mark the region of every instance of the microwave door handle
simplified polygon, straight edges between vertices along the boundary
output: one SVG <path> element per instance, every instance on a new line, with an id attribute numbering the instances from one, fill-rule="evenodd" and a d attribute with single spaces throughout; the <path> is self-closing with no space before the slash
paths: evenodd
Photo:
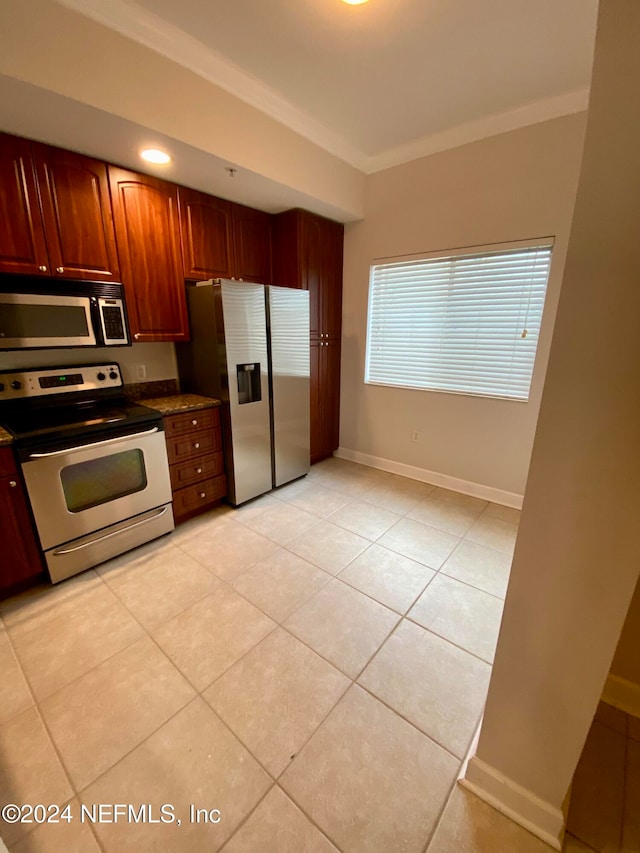
<path id="1" fill-rule="evenodd" d="M 45 458 L 49 458 L 66 455 L 78 451 L 91 449 L 116 443 L 135 439 L 155 433 L 159 431 L 158 426 L 151 429 L 141 432 L 101 441 L 60 450 L 42 453 L 33 453 L 29 454 L 29 460 Z"/>

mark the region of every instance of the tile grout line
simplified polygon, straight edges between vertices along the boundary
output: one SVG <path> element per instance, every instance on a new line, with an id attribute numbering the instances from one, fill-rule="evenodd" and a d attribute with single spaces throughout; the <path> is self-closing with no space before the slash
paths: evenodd
<path id="1" fill-rule="evenodd" d="M 327 579 L 320 589 L 322 589 L 334 579 L 339 580 L 344 584 L 352 588 L 372 601 L 382 606 L 386 607 L 397 616 L 400 616 L 397 622 L 368 660 L 355 678 L 353 678 L 345 673 L 342 673 L 349 679 L 350 683 L 337 701 L 329 710 L 323 719 L 303 744 L 297 751 L 296 756 L 302 751 L 311 739 L 325 723 L 327 718 L 343 698 L 351 687 L 355 685 L 369 694 L 377 701 L 379 701 L 393 713 L 410 725 L 424 736 L 431 740 L 459 761 L 458 757 L 449 752 L 446 748 L 439 744 L 423 732 L 416 726 L 408 720 L 407 720 L 394 709 L 389 706 L 383 701 L 357 682 L 357 680 L 362 674 L 369 664 L 378 653 L 382 647 L 402 623 L 405 618 L 409 621 L 413 623 L 413 620 L 409 620 L 406 615 L 423 593 L 439 572 L 453 552 L 460 544 L 463 541 L 464 537 L 458 537 L 458 542 L 454 547 L 449 555 L 438 570 L 435 570 L 428 566 L 426 567 L 435 573 L 433 576 L 413 601 L 411 605 L 407 609 L 404 614 L 399 613 L 376 599 L 359 590 L 340 578 L 339 575 L 356 559 L 363 554 L 374 544 L 376 544 L 377 540 L 369 540 L 368 537 L 360 537 L 367 539 L 368 543 L 367 547 L 342 568 L 341 568 L 337 574 L 331 574 L 321 567 L 314 566 L 327 574 Z M 303 606 L 304 602 L 297 608 L 286 616 L 284 620 L 280 622 L 265 612 L 251 601 L 245 598 L 240 591 L 234 588 L 228 580 L 221 578 L 207 566 L 202 566 L 222 583 L 226 588 L 235 593 L 245 600 L 253 607 L 257 610 L 262 613 L 274 622 L 276 627 L 274 627 L 268 634 L 263 637 L 249 649 L 245 653 L 226 669 L 202 690 L 198 690 L 195 685 L 191 685 L 196 692 L 196 696 L 192 697 L 186 704 L 179 709 L 139 743 L 90 783 L 80 790 L 85 791 L 89 786 L 93 784 L 117 765 L 132 752 L 140 746 L 161 728 L 182 711 L 198 697 L 202 698 L 206 705 L 211 709 L 214 714 L 237 741 L 245 748 L 258 764 L 260 767 L 264 767 L 253 753 L 240 739 L 236 734 L 217 713 L 202 696 L 202 693 L 206 690 L 234 666 L 239 663 L 248 654 L 255 649 L 275 631 L 277 627 L 280 627 L 297 641 L 300 642 L 313 653 L 327 662 L 330 666 L 338 671 L 340 671 L 333 662 L 329 661 L 308 645 L 293 634 L 284 626 L 283 622 L 299 609 Z M 159 650 L 160 652 L 187 682 L 191 684 L 189 680 L 164 650 L 160 647 L 148 628 L 141 624 L 134 614 L 121 599 L 116 590 L 109 585 L 100 575 L 96 573 L 96 577 L 100 579 L 101 583 L 105 586 L 117 601 L 122 605 L 141 628 L 145 636 L 149 637 Z M 10 642 L 13 654 L 16 659 L 34 701 L 38 715 L 42 721 L 50 741 L 62 765 L 65 775 L 69 776 L 63 761 L 62 760 L 54 743 L 48 728 L 45 722 L 40 709 L 40 703 L 35 699 L 30 682 L 28 680 L 16 653 L 8 630 L 7 631 L 7 636 Z M 236 828 L 230 838 L 225 841 L 225 846 L 236 833 L 249 817 L 253 813 L 268 794 L 275 787 L 279 787 L 278 781 L 286 771 L 290 765 L 290 763 L 279 775 L 274 783 L 270 787 L 265 794 L 244 819 Z M 160 624 L 165 624 L 178 616 L 190 607 L 201 601 L 212 593 L 206 593 L 187 606 L 177 614 L 173 614 L 171 617 Z M 110 660 L 118 654 L 138 642 L 143 638 L 139 638 L 123 648 L 119 650 L 96 666 L 87 672 L 92 671 L 102 664 Z M 358 500 L 363 501 L 365 497 L 358 495 L 354 496 L 347 493 L 342 493 L 349 499 L 343 508 Z M 328 516 L 320 516 L 316 522 L 307 530 L 310 530 L 322 521 L 326 521 L 331 524 L 336 523 L 328 521 Z M 76 795 L 80 795 L 80 791 L 77 791 L 70 777 L 68 777 L 72 791 L 76 791 Z M 317 825 L 311 818 L 309 818 L 314 826 L 322 833 L 324 837 L 329 837 Z M 402 517 L 398 521 L 407 516 L 407 513 L 411 511 L 411 507 L 402 514 L 395 512 Z M 180 544 L 176 543 L 173 546 L 184 553 L 188 553 L 182 548 Z M 276 542 L 275 544 L 292 553 L 286 546 L 287 542 L 285 545 Z M 257 562 L 248 567 L 245 571 L 249 571 L 261 561 L 255 561 Z M 344 528 L 340 525 L 335 525 L 359 536 L 355 531 L 349 531 L 348 528 Z M 88 673 L 84 673 L 79 677 L 68 684 L 72 684 Z M 315 596 L 320 590 L 317 590 L 314 594 L 304 601 L 308 601 Z M 270 778 L 274 778 L 265 767 L 263 768 Z M 341 493 L 336 489 L 328 489 L 339 494 Z M 97 842 L 102 850 L 102 845 L 96 837 Z M 473 655 L 473 653 L 459 647 L 460 648 L 468 653 Z M 466 584 L 465 585 L 478 589 L 471 584 Z M 278 498 L 283 504 L 289 503 Z M 246 572 L 241 572 L 235 577 L 238 577 Z M 452 642 L 445 638 L 441 638 L 446 642 Z M 59 691 L 54 691 L 51 696 L 55 695 Z M 378 539 L 385 534 L 382 532 L 378 538 Z M 306 814 L 303 809 L 299 809 L 304 814 Z M 445 808 L 448 801 L 448 797 L 445 803 Z M 424 626 L 419 626 L 428 631 Z M 329 488 L 326 486 L 320 486 L 323 488 Z M 261 535 L 259 531 L 253 531 Z M 314 564 L 307 560 L 312 566 Z M 204 565 L 200 563 L 196 560 L 199 565 Z M 373 506 L 378 506 L 375 504 L 370 504 Z M 197 531 L 193 533 L 197 536 Z M 244 524 L 241 521 L 237 523 Z M 431 842 L 428 840 L 427 845 Z M 460 581 L 461 583 L 465 583 L 464 581 Z M 440 530 L 440 528 L 436 528 L 435 529 Z M 485 593 L 490 595 L 492 593 Z M 299 557 L 301 555 L 295 555 Z M 454 642 L 452 645 L 456 645 Z M 44 697 L 45 699 L 50 697 Z M 452 535 L 456 534 L 448 534 Z"/>

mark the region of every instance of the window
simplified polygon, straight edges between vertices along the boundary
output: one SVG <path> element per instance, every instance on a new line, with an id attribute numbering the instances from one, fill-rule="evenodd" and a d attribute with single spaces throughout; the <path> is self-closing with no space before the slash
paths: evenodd
<path id="1" fill-rule="evenodd" d="M 528 398 L 550 266 L 552 239 L 538 241 L 401 259 L 375 264 L 371 269 L 365 383 L 506 398 L 524 401 Z"/>

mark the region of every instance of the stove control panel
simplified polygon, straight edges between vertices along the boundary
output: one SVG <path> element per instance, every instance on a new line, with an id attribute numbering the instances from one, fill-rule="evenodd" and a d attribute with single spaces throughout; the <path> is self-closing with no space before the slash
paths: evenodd
<path id="1" fill-rule="evenodd" d="M 47 396 L 81 391 L 90 393 L 102 389 L 122 388 L 123 382 L 119 364 L 109 363 L 85 366 L 75 365 L 64 368 L 39 368 L 16 371 L 0 372 L 0 401 Z"/>

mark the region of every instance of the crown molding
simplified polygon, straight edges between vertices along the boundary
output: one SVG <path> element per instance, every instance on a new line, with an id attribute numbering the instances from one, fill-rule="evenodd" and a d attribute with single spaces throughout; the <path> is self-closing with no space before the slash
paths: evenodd
<path id="1" fill-rule="evenodd" d="M 588 108 L 589 88 L 585 88 L 569 93 L 538 101 L 502 113 L 490 115 L 474 121 L 465 123 L 438 133 L 427 135 L 410 143 L 390 149 L 380 154 L 367 157 L 363 165 L 364 172 L 370 174 L 409 162 L 416 159 L 530 125 L 571 114 L 584 111 Z"/>
<path id="2" fill-rule="evenodd" d="M 153 13 L 128 0 L 56 0 L 60 5 L 79 13 L 164 56 L 264 113 L 328 152 L 363 172 L 366 156 L 357 148 L 261 81 L 184 31 Z"/>
<path id="3" fill-rule="evenodd" d="M 187 33 L 153 13 L 128 0 L 56 0 L 60 5 L 83 15 L 160 54 L 240 99 L 329 153 L 366 174 L 372 174 L 426 156 L 530 125 L 587 109 L 589 92 L 587 88 L 527 104 L 509 111 L 488 116 L 432 134 L 374 155 L 369 155 L 292 103 L 272 88 Z"/>

